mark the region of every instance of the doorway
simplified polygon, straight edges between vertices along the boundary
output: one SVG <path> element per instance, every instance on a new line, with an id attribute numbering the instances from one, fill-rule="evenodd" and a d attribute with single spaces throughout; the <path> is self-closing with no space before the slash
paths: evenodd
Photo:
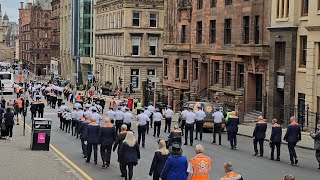
<path id="1" fill-rule="evenodd" d="M 199 84 L 200 90 L 199 88 L 200 92 L 201 92 L 207 89 L 208 87 L 208 63 L 201 63 L 200 73 Z"/>
<path id="2" fill-rule="evenodd" d="M 263 81 L 262 74 L 257 74 L 255 75 L 256 79 L 256 101 L 255 99 L 256 103 L 256 110 L 258 111 L 262 111 L 262 107 L 263 95 Z"/>

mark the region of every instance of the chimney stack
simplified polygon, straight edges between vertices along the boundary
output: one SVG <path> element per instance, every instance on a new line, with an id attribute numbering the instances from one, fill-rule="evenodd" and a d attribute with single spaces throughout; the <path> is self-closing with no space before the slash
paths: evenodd
<path id="1" fill-rule="evenodd" d="M 20 9 L 24 9 L 24 2 L 20 2 Z"/>
<path id="2" fill-rule="evenodd" d="M 32 3 L 30 2 L 28 2 L 27 5 L 27 9 L 31 10 Z"/>

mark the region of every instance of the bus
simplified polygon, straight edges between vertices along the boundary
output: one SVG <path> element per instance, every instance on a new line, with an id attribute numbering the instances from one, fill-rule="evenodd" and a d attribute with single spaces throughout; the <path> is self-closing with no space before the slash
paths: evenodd
<path id="1" fill-rule="evenodd" d="M 1 82 L 4 87 L 2 92 L 5 93 L 9 93 L 13 94 L 14 93 L 14 89 L 12 87 L 14 83 L 14 78 L 13 73 L 9 72 L 0 72 L 0 78 Z"/>

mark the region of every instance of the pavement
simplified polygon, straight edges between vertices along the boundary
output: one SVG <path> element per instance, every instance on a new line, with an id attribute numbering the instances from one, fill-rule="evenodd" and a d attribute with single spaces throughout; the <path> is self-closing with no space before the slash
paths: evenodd
<path id="1" fill-rule="evenodd" d="M 0 170 L 0 179 L 9 180 L 41 180 L 46 179 L 67 180 L 82 179 L 82 177 L 61 158 L 58 154 L 53 151 L 31 151 L 30 148 L 30 130 L 26 128 L 26 133 L 23 137 L 23 125 L 15 125 L 13 131 L 13 136 L 12 141 L 8 140 L 1 139 L 0 142 Z"/>
<path id="2" fill-rule="evenodd" d="M 57 110 L 46 107 L 44 117 L 49 118 L 53 120 L 51 142 L 51 147 L 49 152 L 35 151 L 29 151 L 29 138 L 22 136 L 23 140 L 15 145 L 14 142 L 20 138 L 22 130 L 21 126 L 14 126 L 14 136 L 13 141 L 0 141 L 0 146 L 4 142 L 9 148 L 8 152 L 2 153 L 2 147 L 0 151 L 0 175 L 1 179 L 28 179 L 29 176 L 33 179 L 89 179 L 102 180 L 106 179 L 115 180 L 121 180 L 118 163 L 116 162 L 117 157 L 116 153 L 112 153 L 111 166 L 107 169 L 101 168 L 102 163 L 98 149 L 98 164 L 89 163 L 85 163 L 85 159 L 82 158 L 80 141 L 59 129 L 59 121 L 56 114 Z M 316 151 L 303 148 L 296 148 L 299 161 L 298 166 L 290 166 L 289 154 L 286 146 L 281 145 L 281 162 L 269 160 L 270 150 L 268 143 L 264 143 L 265 157 L 253 157 L 253 149 L 252 138 L 246 137 L 252 135 L 252 127 L 247 125 L 241 125 L 239 132 L 244 136 L 238 136 L 238 141 L 237 150 L 231 150 L 225 132 L 222 136 L 222 145 L 212 144 L 212 133 L 204 133 L 202 141 L 194 140 L 194 145 L 201 144 L 205 147 L 205 155 L 210 156 L 213 160 L 213 167 L 210 173 L 210 180 L 219 180 L 224 174 L 223 163 L 230 160 L 234 165 L 234 171 L 241 174 L 247 180 L 272 180 L 283 179 L 284 174 L 293 174 L 298 179 L 304 179 L 308 180 L 319 179 L 320 172 L 317 168 L 318 165 L 314 155 Z M 154 153 L 157 148 L 156 142 L 159 138 L 153 137 L 153 129 L 150 129 L 150 134 L 146 136 L 146 147 L 141 149 L 141 159 L 138 164 L 134 169 L 134 180 L 144 180 L 151 179 L 148 175 L 149 170 Z M 194 150 L 195 146 L 183 146 L 183 155 L 189 159 L 195 155 Z M 163 133 L 164 122 L 162 122 L 161 133 L 160 137 L 167 140 L 168 133 Z M 13 160 L 7 158 L 8 154 L 15 154 L 18 160 Z M 30 112 L 26 119 L 26 124 L 31 125 Z M 44 162 L 41 167 L 38 167 L 39 159 L 48 161 L 48 163 Z M 2 171 L 2 165 L 7 166 L 11 164 L 7 171 Z M 5 98 L 14 98 L 10 95 L 6 95 Z M 135 124 L 132 131 L 137 132 Z M 15 167 L 19 168 L 18 174 L 15 171 Z M 27 166 L 31 166 L 26 168 L 28 170 L 22 169 Z M 42 178 L 36 175 L 41 174 Z M 15 178 L 10 178 L 11 174 Z M 34 156 L 29 155 L 31 152 Z M 16 151 L 21 153 L 14 153 Z M 31 172 L 36 171 L 36 173 Z"/>

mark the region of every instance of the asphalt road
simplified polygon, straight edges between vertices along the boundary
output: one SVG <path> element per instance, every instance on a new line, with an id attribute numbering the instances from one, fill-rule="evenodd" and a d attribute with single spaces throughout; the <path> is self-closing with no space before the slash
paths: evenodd
<path id="1" fill-rule="evenodd" d="M 238 143 L 237 150 L 230 150 L 227 140 L 226 134 L 223 134 L 222 142 L 222 146 L 211 144 L 212 140 L 212 133 L 205 133 L 202 141 L 194 140 L 194 146 L 183 146 L 184 155 L 190 158 L 195 155 L 194 148 L 196 144 L 202 144 L 205 148 L 205 154 L 209 156 L 213 159 L 213 166 L 210 179 L 216 180 L 224 176 L 223 163 L 227 161 L 234 163 L 234 171 L 239 173 L 247 180 L 280 180 L 284 175 L 289 173 L 297 177 L 296 179 L 314 180 L 319 179 L 320 172 L 317 168 L 317 162 L 314 155 L 314 151 L 298 148 L 297 151 L 299 162 L 298 166 L 289 166 L 289 157 L 287 147 L 282 144 L 281 162 L 273 161 L 269 160 L 270 150 L 266 141 L 265 146 L 265 157 L 253 157 L 253 150 L 252 139 L 247 137 L 238 136 Z M 121 179 L 117 161 L 117 153 L 112 153 L 112 162 L 110 168 L 106 169 L 101 168 L 102 163 L 99 154 L 98 159 L 98 164 L 94 165 L 91 161 L 88 165 L 82 157 L 80 140 L 75 139 L 71 134 L 66 133 L 59 129 L 59 121 L 56 114 L 57 110 L 45 107 L 44 118 L 51 118 L 53 121 L 51 144 L 53 145 L 75 164 L 91 177 L 96 180 L 109 179 L 116 180 Z M 146 137 L 146 147 L 141 149 L 141 153 L 142 157 L 138 164 L 134 169 L 134 179 L 151 179 L 148 175 L 154 152 L 157 148 L 157 143 L 155 142 L 159 139 L 152 136 L 153 129 L 150 129 L 150 133 Z M 167 134 L 164 133 L 162 128 L 160 136 L 164 139 L 167 139 Z M 30 112 L 28 109 L 27 124 L 31 124 L 30 116 Z M 16 97 L 11 95 L 5 95 L 6 99 Z M 136 133 L 136 126 L 133 126 Z M 163 122 L 161 126 L 165 126 Z"/>

